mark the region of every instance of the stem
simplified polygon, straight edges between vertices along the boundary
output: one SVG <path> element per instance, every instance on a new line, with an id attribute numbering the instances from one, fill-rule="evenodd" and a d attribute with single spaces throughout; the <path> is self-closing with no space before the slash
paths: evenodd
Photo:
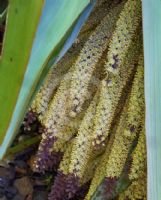
<path id="1" fill-rule="evenodd" d="M 24 150 L 35 144 L 39 142 L 41 138 L 41 136 L 36 136 L 31 138 L 30 138 L 23 141 L 15 146 L 9 148 L 6 153 L 5 158 L 8 157 L 6 158 L 10 157 L 9 158 L 14 156 L 16 154 L 23 151 Z"/>

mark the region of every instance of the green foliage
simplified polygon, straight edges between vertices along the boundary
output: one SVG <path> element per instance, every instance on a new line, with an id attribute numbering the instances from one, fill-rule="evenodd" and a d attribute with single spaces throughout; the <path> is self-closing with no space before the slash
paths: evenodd
<path id="1" fill-rule="evenodd" d="M 50 61 L 56 57 L 70 33 L 74 24 L 84 8 L 88 5 L 89 1 L 88 0 L 78 1 L 71 1 L 65 0 L 61 1 L 45 0 L 47 1 L 40 0 L 30 1 L 22 0 L 24 1 L 16 0 L 10 0 L 9 3 L 7 17 L 6 29 L 3 46 L 2 54 L 0 60 L 0 104 L 2 105 L 0 109 L 0 158 L 2 158 L 7 148 L 13 140 L 17 132 L 33 94 L 36 88 L 37 84 L 41 80 L 48 70 L 47 70 L 51 65 Z"/>
<path id="2" fill-rule="evenodd" d="M 21 0 L 11 0 L 9 4 L 7 17 L 5 39 L 4 37 L 3 49 L 0 61 L 0 102 L 1 106 L 0 111 L 0 138 L 1 144 L 4 137 L 11 119 L 12 114 L 18 97 L 23 78 L 27 65 L 29 58 L 34 37 L 41 13 L 41 10 L 43 5 L 43 1 L 33 1 L 31 0 L 27 1 L 23 0 L 23 4 Z"/>
<path id="3" fill-rule="evenodd" d="M 147 148 L 148 174 L 148 199 L 151 200 L 157 199 L 161 199 L 161 189 L 160 191 L 161 183 L 161 141 L 161 125 L 160 121 L 161 115 L 161 58 L 160 54 L 161 50 L 161 25 L 160 21 L 161 17 L 161 0 L 143 0 L 143 8 L 144 42 L 145 67 L 145 89 L 146 111 L 146 126 Z"/>

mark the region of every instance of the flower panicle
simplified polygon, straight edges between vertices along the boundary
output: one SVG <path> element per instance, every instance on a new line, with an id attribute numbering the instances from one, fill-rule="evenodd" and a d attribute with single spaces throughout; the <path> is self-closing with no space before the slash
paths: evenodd
<path id="1" fill-rule="evenodd" d="M 92 131 L 93 123 L 93 116 L 94 116 L 97 104 L 97 100 L 99 96 L 99 92 L 97 92 L 88 109 L 87 110 L 85 115 L 82 121 L 73 145 L 71 156 L 71 162 L 69 166 L 69 172 L 72 173 L 73 173 L 81 178 L 82 178 L 85 171 L 87 167 L 88 161 L 89 160 L 91 151 L 90 146 L 90 136 Z"/>
<path id="2" fill-rule="evenodd" d="M 93 176 L 88 192 L 85 198 L 85 200 L 90 200 L 96 190 L 101 183 L 105 176 L 106 168 L 106 164 L 112 148 L 112 146 L 114 139 L 114 134 L 111 135 L 113 136 L 111 136 L 109 141 L 106 147 L 106 149 L 104 153 L 100 158 L 98 165 L 97 165 L 94 173 Z M 113 130 L 112 129 L 112 134 L 113 132 L 116 128 L 115 126 Z M 117 127 L 118 123 L 118 121 L 116 124 Z"/>
<path id="3" fill-rule="evenodd" d="M 91 198 L 95 191 L 98 186 L 105 177 L 108 178 L 115 178 L 119 179 L 124 168 L 129 152 L 130 149 L 135 138 L 137 137 L 141 123 L 141 121 L 144 116 L 144 112 L 142 112 L 144 110 L 144 104 L 143 75 L 143 69 L 142 56 L 141 54 L 140 58 L 136 73 L 134 79 L 131 92 L 125 103 L 119 122 L 114 129 L 115 132 L 112 132 L 110 142 L 113 137 L 113 139 L 110 147 L 110 152 L 107 148 L 97 168 L 89 190 L 89 192 L 86 198 L 87 200 Z M 131 108 L 133 108 L 132 99 L 135 99 L 136 102 L 139 98 L 139 104 L 135 104 L 136 108 L 135 109 L 141 112 L 136 112 L 132 111 L 131 113 Z M 135 130 L 133 126 L 129 126 L 129 119 L 132 119 L 133 121 L 130 120 L 130 125 L 135 124 Z"/>
<path id="4" fill-rule="evenodd" d="M 112 36 L 112 38 L 109 45 L 109 52 L 107 56 L 106 73 L 110 72 L 114 73 L 118 73 L 119 68 L 123 63 L 129 48 L 131 44 L 132 40 L 141 21 L 141 1 L 139 0 L 128 0 L 125 4 L 119 16 L 119 18 L 116 23 L 116 28 Z"/>
<path id="5" fill-rule="evenodd" d="M 97 147 L 101 148 L 105 143 L 105 141 L 108 137 L 111 126 L 116 114 L 120 107 L 119 104 L 120 101 L 123 96 L 124 91 L 132 80 L 131 78 L 136 70 L 136 65 L 137 67 L 140 51 L 142 48 L 142 34 L 140 34 L 141 27 L 138 27 L 134 37 L 128 50 L 128 54 L 127 55 L 122 66 L 120 66 L 119 73 L 115 74 L 109 72 L 107 78 L 102 81 L 100 85 L 100 98 L 99 103 L 97 107 L 96 113 L 94 121 L 93 136 L 93 146 L 97 148 Z"/>
<path id="6" fill-rule="evenodd" d="M 60 83 L 62 78 L 67 71 L 69 67 L 68 65 L 65 65 L 65 63 L 61 61 L 61 64 L 59 63 L 53 66 L 50 70 L 47 76 L 44 81 L 43 85 L 41 86 L 34 99 L 31 105 L 31 107 L 30 109 L 36 113 L 40 121 L 43 117 L 47 109 L 50 102 L 50 101 L 54 95 L 56 90 L 58 87 Z"/>
<path id="7" fill-rule="evenodd" d="M 146 154 L 146 145 L 145 130 L 143 126 L 142 132 L 141 130 L 138 141 L 138 143 L 132 155 L 132 164 L 129 175 L 130 180 L 134 180 L 137 179 L 145 172 L 146 168 L 147 155 Z"/>
<path id="8" fill-rule="evenodd" d="M 72 46 L 59 62 L 53 65 L 49 71 L 49 72 L 43 83 L 43 84 L 38 91 L 31 105 L 31 107 L 30 109 L 36 113 L 40 121 L 41 121 L 47 109 L 49 104 L 53 97 L 56 93 L 56 91 L 60 84 L 63 78 L 68 71 L 70 67 L 74 64 L 76 58 L 81 49 L 83 44 L 85 43 L 88 38 L 88 34 L 87 34 L 82 33 L 78 35 L 78 39 L 79 43 L 74 43 Z M 86 24 L 86 26 L 87 26 L 91 25 L 89 21 L 89 19 Z M 93 32 L 91 31 L 93 30 L 88 30 L 89 33 Z"/>
<path id="9" fill-rule="evenodd" d="M 68 174 L 69 172 L 69 168 L 71 157 L 72 148 L 74 143 L 75 139 L 72 139 L 68 144 L 64 153 L 62 161 L 60 163 L 59 167 L 59 171 L 60 171 L 64 174 Z"/>
<path id="10" fill-rule="evenodd" d="M 143 80 L 144 82 L 143 73 L 143 69 L 142 56 L 140 56 L 140 58 L 136 74 L 135 75 L 129 99 L 127 105 L 127 111 L 124 120 L 124 125 L 121 125 L 122 129 L 123 130 L 119 130 L 119 127 L 116 133 L 115 139 L 108 162 L 106 166 L 106 176 L 109 177 L 119 177 L 122 171 L 126 161 L 128 154 L 129 150 L 131 147 L 134 140 L 137 136 L 141 125 L 141 121 L 144 116 L 144 87 Z M 132 101 L 135 99 L 135 102 Z"/>
<path id="11" fill-rule="evenodd" d="M 59 129 L 64 121 L 65 119 L 65 113 L 67 97 L 68 93 L 67 88 L 68 90 L 69 79 L 63 79 L 58 91 L 57 92 L 53 99 L 52 99 L 47 111 L 46 112 L 42 120 L 42 123 L 45 129 L 45 130 L 42 134 L 42 139 L 39 145 L 37 156 L 37 158 L 36 167 L 41 169 L 43 167 L 44 168 L 45 163 L 41 163 L 41 161 L 45 162 L 48 160 L 52 160 L 52 152 L 51 154 L 54 145 L 58 138 L 57 135 L 59 133 Z"/>
<path id="12" fill-rule="evenodd" d="M 81 110 L 83 104 L 86 99 L 89 83 L 90 81 L 97 64 L 103 53 L 107 47 L 110 39 L 114 30 L 116 21 L 120 12 L 121 12 L 122 4 L 118 4 L 120 5 L 110 6 L 114 9 L 113 12 L 110 11 L 100 24 L 90 36 L 80 53 L 74 65 L 75 70 L 72 76 L 71 86 L 70 93 L 70 97 L 71 109 L 70 116 L 73 117 L 77 116 L 77 115 Z"/>

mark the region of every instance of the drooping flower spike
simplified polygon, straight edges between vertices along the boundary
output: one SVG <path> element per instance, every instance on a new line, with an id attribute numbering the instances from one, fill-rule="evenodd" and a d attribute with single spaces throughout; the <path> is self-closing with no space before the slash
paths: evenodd
<path id="1" fill-rule="evenodd" d="M 94 182 L 95 183 L 91 183 L 91 187 L 87 196 L 87 200 L 91 198 L 93 194 L 92 194 L 96 189 L 95 187 L 97 182 L 98 185 L 98 179 L 103 186 L 105 180 L 108 179 L 115 178 L 113 179 L 119 180 L 119 176 L 120 177 L 125 165 L 129 152 L 134 141 L 138 136 L 140 131 L 140 127 L 142 126 L 142 121 L 144 118 L 144 87 L 143 83 L 144 79 L 143 68 L 143 55 L 141 54 L 132 87 L 131 93 L 125 108 L 124 107 L 123 113 L 118 126 L 116 129 L 116 131 L 110 153 L 106 154 L 106 152 L 102 158 L 106 160 L 102 162 L 104 163 L 104 165 L 103 169 L 99 165 L 96 171 L 96 175 L 93 180 Z M 104 177 L 100 178 L 98 172 L 101 170 L 104 170 Z M 108 184 L 105 186 L 108 187 Z"/>
<path id="2" fill-rule="evenodd" d="M 103 144 L 106 137 L 108 136 L 112 121 L 114 117 L 117 106 L 123 90 L 130 76 L 130 69 L 132 70 L 133 65 L 128 63 L 126 57 L 130 57 L 129 50 L 130 46 L 135 48 L 139 45 L 135 45 L 134 39 L 137 35 L 141 20 L 141 4 L 140 0 L 135 1 L 131 0 L 128 0 L 125 4 L 123 9 L 117 22 L 115 31 L 111 40 L 109 50 L 107 54 L 107 61 L 105 64 L 105 69 L 107 73 L 107 79 L 102 82 L 100 94 L 100 101 L 97 110 L 94 125 L 94 131 L 93 146 L 97 146 L 102 143 Z M 129 24 L 127 26 L 127 19 Z M 126 14 L 130 12 L 130 15 Z M 139 50 L 133 50 L 137 52 Z M 139 44 L 142 45 L 142 42 Z"/>
<path id="3" fill-rule="evenodd" d="M 96 68 L 97 64 L 103 53 L 108 46 L 111 37 L 114 30 L 116 21 L 121 10 L 123 6 L 123 3 L 116 6 L 114 1 L 107 12 L 108 13 L 101 22 L 99 26 L 95 29 L 93 33 L 89 38 L 85 44 L 78 57 L 74 65 L 74 72 L 72 76 L 71 86 L 70 93 L 70 99 L 71 109 L 70 113 L 69 113 L 71 117 L 75 117 L 82 109 L 82 106 L 86 98 L 89 84 L 91 78 L 93 74 L 94 69 Z"/>

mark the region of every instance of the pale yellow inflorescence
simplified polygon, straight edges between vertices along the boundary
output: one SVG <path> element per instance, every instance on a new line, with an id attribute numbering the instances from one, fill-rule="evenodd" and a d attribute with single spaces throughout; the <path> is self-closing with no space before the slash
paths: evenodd
<path id="1" fill-rule="evenodd" d="M 73 173 L 78 176 L 81 177 L 82 177 L 84 173 L 86 168 L 87 168 L 87 164 L 90 154 L 88 146 L 90 146 L 90 142 L 93 124 L 93 117 L 94 117 L 97 104 L 97 100 L 99 96 L 99 92 L 97 92 L 94 98 L 86 112 L 86 113 L 82 121 L 76 137 L 75 140 L 72 151 L 71 156 L 71 162 L 69 168 L 69 173 Z"/>
<path id="2" fill-rule="evenodd" d="M 46 110 L 41 120 L 42 125 L 45 127 L 45 131 L 42 135 L 42 139 L 46 139 L 47 138 L 49 134 L 54 135 L 57 139 L 54 143 L 53 147 L 50 151 L 56 151 L 56 152 L 60 151 L 64 152 L 64 144 L 68 141 L 74 136 L 72 135 L 76 135 L 78 129 L 81 121 L 84 115 L 85 110 L 87 109 L 88 105 L 97 89 L 97 88 L 99 86 L 93 87 L 93 83 L 92 81 L 89 83 L 90 89 L 88 92 L 89 97 L 88 99 L 83 106 L 83 111 L 76 117 L 78 118 L 70 118 L 68 114 L 70 109 L 69 106 L 69 97 L 70 93 L 69 90 L 71 83 L 71 77 L 73 73 L 74 69 L 73 65 L 71 67 L 67 73 L 62 78 L 59 86 L 56 93 L 50 101 Z M 99 75 L 95 74 L 98 83 L 99 85 Z M 101 72 L 101 68 L 100 71 L 98 72 Z"/>
<path id="3" fill-rule="evenodd" d="M 112 137 L 110 140 L 110 144 L 107 144 L 106 150 L 96 170 L 93 178 L 91 184 L 89 191 L 86 197 L 86 200 L 89 200 L 98 186 L 105 177 L 111 177 L 109 178 L 115 177 L 119 178 L 121 174 L 125 164 L 130 149 L 134 140 L 138 133 L 142 120 L 143 117 L 144 119 L 144 104 L 143 75 L 143 62 L 142 55 L 141 55 L 136 74 L 133 83 L 132 90 L 123 110 L 118 125 L 117 123 L 115 128 L 112 132 Z M 131 128 L 134 128 L 133 123 L 135 126 L 135 130 L 131 130 Z M 134 102 L 134 98 L 135 100 L 137 102 Z"/>
<path id="4" fill-rule="evenodd" d="M 88 88 L 91 77 L 96 66 L 103 53 L 107 47 L 109 43 L 109 39 L 111 38 L 113 31 L 114 30 L 116 21 L 120 12 L 121 12 L 122 4 L 119 4 L 119 6 L 116 6 L 111 10 L 115 13 L 109 12 L 107 15 L 102 21 L 100 25 L 98 26 L 85 44 L 78 57 L 74 65 L 74 72 L 72 76 L 71 86 L 70 93 L 70 100 L 71 108 L 70 117 L 74 117 L 82 110 L 82 106 L 87 97 Z"/>
<path id="5" fill-rule="evenodd" d="M 80 126 L 82 119 L 82 117 L 78 118 L 75 118 L 77 119 L 73 120 L 66 125 L 64 123 L 64 128 L 63 130 L 59 129 L 59 133 L 56 135 L 57 139 L 54 143 L 52 150 L 53 151 L 57 152 L 59 151 L 64 152 L 66 148 L 67 143 L 77 134 L 79 126 Z"/>
<path id="6" fill-rule="evenodd" d="M 102 155 L 98 156 L 94 159 L 91 159 L 88 163 L 85 171 L 82 177 L 81 176 L 81 180 L 80 180 L 82 185 L 86 183 L 92 179 L 95 172 L 96 167 L 100 164 L 101 156 Z"/>
<path id="7" fill-rule="evenodd" d="M 118 125 L 119 125 L 117 121 L 114 127 L 113 126 L 112 134 L 108 143 L 107 144 L 106 149 L 104 153 L 101 157 L 99 163 L 96 168 L 94 173 L 93 176 L 88 193 L 85 198 L 85 200 L 90 200 L 93 194 L 102 181 L 106 174 L 106 166 L 108 159 L 109 156 L 112 149 L 112 145 L 114 140 L 114 136 L 116 136 L 114 134 Z M 122 115 L 120 120 L 123 120 L 124 118 Z M 125 112 L 122 113 L 125 115 Z M 124 110 L 126 109 L 125 107 Z"/>
<path id="8" fill-rule="evenodd" d="M 87 21 L 83 27 L 82 28 L 80 32 L 80 36 L 85 33 L 89 33 L 87 32 L 92 29 L 92 30 L 95 29 L 95 28 L 107 14 L 109 12 L 110 6 L 113 2 L 113 0 L 97 0 L 97 1 Z"/>
<path id="9" fill-rule="evenodd" d="M 47 109 L 50 102 L 55 94 L 56 91 L 61 81 L 69 69 L 74 63 L 84 44 L 87 40 L 89 36 L 93 32 L 93 28 L 98 24 L 98 20 L 95 21 L 95 24 L 91 24 L 91 20 L 88 20 L 85 26 L 79 35 L 77 41 L 79 42 L 75 42 L 65 55 L 61 59 L 58 63 L 53 65 L 49 71 L 42 85 L 34 98 L 30 109 L 36 113 L 37 115 L 39 120 L 41 121 Z M 85 32 L 84 29 L 85 27 L 86 27 Z"/>
<path id="10" fill-rule="evenodd" d="M 64 126 L 63 125 L 68 123 L 69 119 L 66 116 L 67 111 L 68 107 L 68 98 L 70 82 L 72 68 L 70 70 L 65 76 L 61 82 L 57 92 L 51 101 L 45 114 L 43 118 L 42 119 L 42 123 L 47 130 L 48 133 L 53 133 L 56 135 L 58 132 L 57 128 L 58 129 L 64 128 Z"/>
<path id="11" fill-rule="evenodd" d="M 137 179 L 145 172 L 146 168 L 147 155 L 146 154 L 146 140 L 145 133 L 145 129 L 143 126 L 143 130 L 140 133 L 137 146 L 136 147 L 132 155 L 132 164 L 129 176 L 130 179 L 133 180 Z"/>
<path id="12" fill-rule="evenodd" d="M 69 67 L 68 65 L 62 65 L 62 67 L 59 63 L 58 65 L 52 67 L 49 72 L 43 84 L 36 95 L 32 103 L 31 107 L 32 111 L 36 112 L 36 115 L 37 113 L 39 119 L 41 120 L 44 114 L 48 107 L 50 101 L 54 95 L 56 90 L 58 87 L 62 79 L 62 78 L 67 71 Z"/>
<path id="13" fill-rule="evenodd" d="M 70 95 L 69 91 L 69 87 L 71 83 L 71 75 L 73 71 L 73 66 L 69 71 L 64 77 L 60 84 L 60 85 L 56 94 L 50 102 L 50 103 L 46 112 L 43 118 L 42 119 L 42 123 L 46 129 L 46 134 L 45 132 L 42 136 L 50 134 L 54 135 L 57 138 L 51 150 L 58 152 L 59 151 L 64 151 L 64 144 L 76 135 L 79 127 L 81 123 L 82 119 L 87 108 L 89 103 L 90 102 L 97 87 L 91 89 L 89 93 L 89 99 L 83 107 L 83 111 L 75 118 L 70 118 L 68 114 L 70 109 L 69 106 L 69 95 Z"/>
<path id="14" fill-rule="evenodd" d="M 82 122 L 76 138 L 75 144 L 74 144 L 72 152 L 70 168 L 70 173 L 74 173 L 81 178 L 82 178 L 83 175 L 86 169 L 89 162 L 94 158 L 95 158 L 95 153 L 92 145 L 93 137 L 93 125 L 94 121 L 93 121 L 95 116 L 97 107 L 96 102 L 93 107 L 93 102 L 92 102 Z M 136 44 L 134 50 L 130 50 L 129 52 L 129 56 L 127 56 L 125 64 L 120 71 L 122 72 L 121 75 L 122 75 L 120 83 L 122 83 L 126 75 L 129 79 L 131 73 L 134 69 L 134 65 L 137 58 L 138 53 L 137 52 L 140 48 L 140 36 L 139 36 L 134 40 Z M 98 102 L 97 104 L 101 101 L 98 95 L 97 100 L 98 98 Z M 111 89 L 115 90 L 115 87 Z"/>
<path id="15" fill-rule="evenodd" d="M 66 150 L 65 148 L 65 153 L 64 153 L 62 161 L 60 162 L 59 169 L 58 170 L 62 172 L 64 174 L 68 174 L 69 172 L 69 166 L 71 157 L 71 153 L 74 141 L 74 139 L 72 139 L 67 145 Z"/>
<path id="16" fill-rule="evenodd" d="M 110 72 L 114 73 L 114 74 L 118 72 L 119 68 L 123 63 L 129 47 L 131 44 L 132 39 L 136 32 L 136 30 L 141 21 L 141 1 L 139 0 L 128 0 L 125 4 L 125 5 L 120 14 L 116 24 L 116 28 L 112 36 L 112 38 L 109 45 L 109 52 L 107 56 L 107 61 L 106 65 L 107 75 L 109 71 Z"/>
<path id="17" fill-rule="evenodd" d="M 128 52 L 124 60 L 123 66 L 119 66 L 119 71 L 118 69 L 117 74 L 109 73 L 106 79 L 102 81 L 101 85 L 100 96 L 99 104 L 98 104 L 96 113 L 94 121 L 93 142 L 93 146 L 104 145 L 104 141 L 107 137 L 109 135 L 110 127 L 116 113 L 117 108 L 119 105 L 119 101 L 121 97 L 122 93 L 128 82 L 135 68 L 136 63 L 138 59 L 138 55 L 142 46 L 141 47 L 142 41 L 142 36 L 137 30 L 128 50 Z M 140 27 L 139 30 L 140 32 Z"/>
<path id="18" fill-rule="evenodd" d="M 107 74 L 108 76 L 107 81 L 102 81 L 102 85 L 100 102 L 97 109 L 98 110 L 96 114 L 94 131 L 95 133 L 93 145 L 97 145 L 99 142 L 98 138 L 102 137 L 102 144 L 106 134 L 107 136 L 114 116 L 115 110 L 124 85 L 128 77 L 128 76 L 126 71 L 127 67 L 121 75 L 120 71 L 124 67 L 124 59 L 127 55 L 128 49 L 132 42 L 134 36 L 139 25 L 141 21 L 141 4 L 140 0 L 135 1 L 133 0 L 128 0 L 125 5 L 116 24 L 116 28 L 110 42 L 110 46 L 109 51 L 107 55 L 107 61 L 105 65 L 105 69 L 107 70 Z"/>
<path id="19" fill-rule="evenodd" d="M 143 57 L 141 54 L 140 58 L 137 71 L 134 80 L 133 84 L 132 89 L 127 107 L 128 107 L 125 119 L 125 125 L 122 125 L 124 129 L 116 131 L 115 139 L 106 167 L 106 177 L 119 177 L 122 171 L 128 155 L 128 153 L 132 143 L 137 136 L 141 122 L 144 117 L 144 80 L 143 61 Z"/>
<path id="20" fill-rule="evenodd" d="M 72 139 L 73 135 L 77 132 L 78 126 L 79 122 L 80 124 L 80 118 L 76 119 L 74 124 L 71 123 L 71 120 L 68 115 L 69 109 L 68 105 L 69 92 L 69 88 L 71 81 L 71 75 L 73 70 L 72 66 L 69 71 L 64 77 L 60 84 L 58 90 L 52 100 L 51 100 L 47 110 L 43 118 L 42 119 L 42 123 L 45 128 L 45 132 L 42 135 L 42 142 L 48 137 L 50 140 L 50 135 L 56 137 L 56 140 L 53 145 L 53 148 L 51 148 L 51 151 L 55 151 L 57 152 L 59 151 L 64 152 L 64 146 L 66 142 Z"/>
<path id="21" fill-rule="evenodd" d="M 80 180 L 80 186 L 92 179 L 90 187 L 85 199 L 90 200 L 98 187 L 104 178 L 114 178 L 119 179 L 125 166 L 129 153 L 135 140 L 138 138 L 138 143 L 131 155 L 132 159 L 132 164 L 128 175 L 132 184 L 119 196 L 119 200 L 128 198 L 133 200 L 138 199 L 146 199 L 146 145 L 144 125 L 144 86 L 143 53 L 139 54 L 142 50 L 141 15 L 141 0 L 123 0 L 122 2 L 109 0 L 101 0 L 96 7 L 100 7 L 106 4 L 108 12 L 99 15 L 105 18 L 99 20 L 97 16 L 90 19 L 92 23 L 88 22 L 69 53 L 55 66 L 50 71 L 43 85 L 40 89 L 31 107 L 31 109 L 37 113 L 40 121 L 45 128 L 42 138 L 42 144 L 51 140 L 51 152 L 64 152 L 64 156 L 57 170 L 66 175 L 71 174 Z M 39 151 L 45 151 L 44 146 L 40 145 Z M 101 73 L 103 68 L 105 73 Z"/>
<path id="22" fill-rule="evenodd" d="M 53 150 L 58 151 L 60 150 L 63 151 L 64 143 L 70 139 L 76 132 L 78 128 L 78 124 L 80 124 L 81 117 L 79 116 L 75 119 L 70 119 L 67 115 L 67 110 L 68 104 L 67 100 L 70 92 L 65 89 L 69 88 L 71 83 L 68 83 L 71 81 L 71 77 L 73 73 L 73 67 L 74 61 L 88 37 L 94 33 L 93 28 L 98 24 L 98 20 L 96 20 L 95 24 L 91 26 L 90 20 L 88 20 L 86 26 L 89 30 L 86 32 L 81 33 L 78 37 L 78 42 L 74 43 L 70 50 L 66 54 L 50 71 L 43 85 L 40 89 L 35 98 L 31 107 L 33 111 L 37 113 L 39 118 L 43 125 L 47 129 L 47 133 L 44 133 L 41 137 L 45 139 L 49 133 L 53 133 L 56 137 L 60 138 L 54 143 Z M 89 85 L 89 89 L 88 94 L 89 98 L 86 106 L 86 101 L 83 107 L 84 111 L 85 110 L 92 97 L 96 90 L 99 83 L 99 79 L 95 73 L 97 83 L 96 87 L 93 87 L 93 79 Z M 65 75 L 65 72 L 69 70 L 69 66 L 71 69 Z M 77 123 L 77 129 L 75 127 Z M 56 131 L 58 133 L 55 135 Z M 55 93 L 55 89 L 57 92 Z M 82 115 L 82 113 L 79 114 Z M 74 127 L 73 126 L 74 123 Z"/>
<path id="23" fill-rule="evenodd" d="M 88 153 L 87 152 L 89 149 L 89 154 L 91 154 L 91 149 L 87 147 L 91 145 L 90 140 L 87 139 L 87 135 L 86 138 L 87 141 L 86 142 L 84 141 L 82 140 L 85 139 L 84 134 L 83 136 L 84 132 L 82 131 L 80 131 L 79 130 L 78 134 L 78 138 L 79 138 L 77 143 L 78 143 L 79 148 L 76 148 L 76 151 L 74 147 L 73 153 L 74 152 L 73 154 L 74 158 L 72 158 L 70 170 L 71 173 L 76 171 L 77 172 L 76 174 L 80 176 L 82 176 L 84 170 L 82 169 L 85 169 L 88 162 L 88 159 L 91 157 L 88 157 Z M 81 156 L 80 151 L 83 152 L 84 156 L 84 158 L 83 155 L 81 159 L 79 159 L 77 157 L 79 155 Z M 83 145 L 79 144 L 83 141 Z M 84 150 L 86 150 L 86 156 Z M 79 132 L 82 134 L 80 135 L 79 136 Z M 126 71 L 130 74 L 128 70 Z M 83 162 L 82 163 L 82 158 L 83 158 Z M 74 161 L 75 159 L 75 163 L 74 165 Z M 87 145 L 86 147 L 85 142 Z M 133 68 L 129 69 L 132 70 L 132 69 Z M 87 156 L 88 158 L 86 159 Z M 81 149 L 82 147 L 82 151 Z M 86 120 L 85 121 L 86 123 Z M 88 131 L 89 133 L 89 130 Z M 80 138 L 81 137 L 83 138 Z M 79 163 L 78 161 L 79 160 Z"/>

